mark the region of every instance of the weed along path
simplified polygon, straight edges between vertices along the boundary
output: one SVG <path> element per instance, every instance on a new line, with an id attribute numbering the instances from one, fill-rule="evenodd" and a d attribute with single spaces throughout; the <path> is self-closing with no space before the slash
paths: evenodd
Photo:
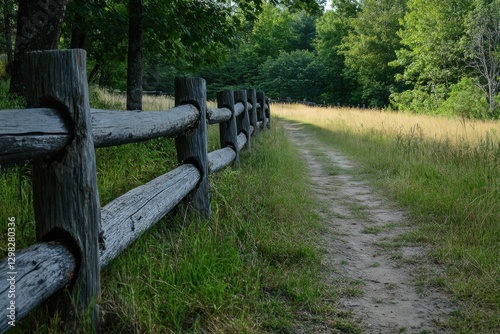
<path id="1" fill-rule="evenodd" d="M 324 253 L 324 264 L 327 283 L 339 290 L 341 295 L 339 308 L 343 311 L 351 312 L 354 320 L 365 333 L 447 333 L 443 325 L 447 314 L 453 311 L 451 303 L 438 291 L 425 291 L 423 287 L 417 288 L 415 282 L 425 249 L 405 241 L 404 235 L 411 230 L 407 213 L 390 202 L 372 188 L 346 156 L 321 143 L 302 124 L 287 122 L 285 126 L 290 139 L 297 145 L 308 164 L 312 180 L 311 186 L 320 202 L 321 214 L 325 224 L 318 242 Z"/>

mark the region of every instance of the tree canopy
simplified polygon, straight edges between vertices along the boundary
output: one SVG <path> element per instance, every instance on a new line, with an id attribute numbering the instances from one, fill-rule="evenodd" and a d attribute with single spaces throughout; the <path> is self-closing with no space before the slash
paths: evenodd
<path id="1" fill-rule="evenodd" d="M 415 112 L 458 114 L 462 116 L 500 118 L 499 90 L 500 86 L 500 0 L 332 0 L 328 9 L 324 0 L 175 0 L 167 2 L 156 0 L 74 0 L 68 2 L 58 38 L 57 19 L 46 22 L 23 13 L 25 1 L 3 0 L 0 10 L 4 33 L 0 35 L 0 74 L 5 77 L 9 75 L 5 65 L 11 62 L 12 84 L 17 74 L 15 61 L 12 57 L 16 39 L 21 41 L 28 28 L 14 24 L 16 17 L 25 17 L 24 22 L 34 26 L 48 24 L 48 31 L 56 31 L 52 41 L 36 36 L 29 49 L 80 47 L 88 50 L 89 82 L 124 91 L 127 80 L 139 77 L 136 90 L 159 90 L 171 93 L 173 75 L 197 75 L 206 77 L 210 96 L 223 89 L 236 89 L 249 86 L 266 90 L 272 99 L 286 98 L 339 105 L 384 107 Z M 138 74 L 131 74 L 130 45 L 139 28 L 142 32 L 139 67 L 134 68 Z M 479 102 L 472 107 L 457 108 L 457 102 L 472 99 Z M 61 4 L 63 0 L 49 0 L 45 3 Z M 129 9 L 133 2 L 141 11 Z"/>

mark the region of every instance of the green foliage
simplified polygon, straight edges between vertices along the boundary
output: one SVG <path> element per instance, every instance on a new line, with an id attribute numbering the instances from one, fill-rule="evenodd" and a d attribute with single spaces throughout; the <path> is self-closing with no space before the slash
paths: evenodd
<path id="1" fill-rule="evenodd" d="M 424 114 L 435 114 L 443 101 L 446 95 L 447 90 L 445 86 L 441 84 L 434 87 L 432 91 L 427 87 L 417 85 L 411 90 L 406 90 L 400 93 L 391 93 L 390 98 L 391 106 L 395 109 L 410 112 Z"/>
<path id="2" fill-rule="evenodd" d="M 440 113 L 455 115 L 460 117 L 469 118 L 484 119 L 488 117 L 488 102 L 483 91 L 479 86 L 477 79 L 473 79 L 465 77 L 456 84 L 451 86 L 449 97 L 439 108 Z"/>
<path id="3" fill-rule="evenodd" d="M 400 28 L 400 21 L 404 15 L 406 0 L 395 1 L 391 0 L 378 1 L 372 0 L 363 1 L 362 9 L 350 22 L 351 29 L 342 42 L 341 51 L 345 56 L 345 64 L 356 72 L 361 86 L 363 103 L 373 106 L 381 107 L 387 104 L 390 92 L 395 85 L 395 74 L 401 72 L 401 68 L 388 66 L 390 62 L 396 59 L 395 51 L 401 47 L 399 38 L 397 34 Z"/>
<path id="4" fill-rule="evenodd" d="M 308 51 L 299 50 L 289 53 L 283 52 L 275 59 L 269 58 L 262 66 L 261 75 L 262 81 L 259 88 L 263 89 L 270 98 L 275 98 L 312 101 L 320 102 L 321 95 L 323 91 L 317 82 L 321 83 L 322 73 L 322 66 L 315 61 L 315 55 Z"/>
<path id="5" fill-rule="evenodd" d="M 456 82 L 464 70 L 463 52 L 459 42 L 465 31 L 464 20 L 470 8 L 470 1 L 462 0 L 446 0 L 442 1 L 430 0 L 408 0 L 408 9 L 404 17 L 403 26 L 399 33 L 403 47 L 397 53 L 398 60 L 393 64 L 406 67 L 402 78 L 406 81 L 425 86 L 429 81 L 436 85 L 442 83 Z"/>
<path id="6" fill-rule="evenodd" d="M 474 0 L 474 9 L 466 20 L 467 34 L 462 40 L 465 50 L 468 64 L 472 69 L 472 73 L 477 76 L 480 86 L 486 94 L 489 104 L 489 111 L 490 117 L 500 116 L 496 107 L 495 98 L 500 89 L 500 1 L 496 0 L 490 1 Z"/>
<path id="7" fill-rule="evenodd" d="M 357 9 L 356 4 L 350 1 L 341 1 L 337 4 L 338 9 L 334 11 L 329 11 L 317 20 L 316 24 L 317 36 L 315 44 L 318 60 L 323 64 L 323 71 L 326 81 L 324 86 L 322 98 L 330 103 L 340 104 L 357 103 L 350 99 L 356 89 L 356 85 L 355 80 L 348 76 L 345 70 L 345 58 L 343 54 L 339 52 L 343 40 L 347 35 L 351 27 L 349 24 L 350 19 L 356 15 Z"/>

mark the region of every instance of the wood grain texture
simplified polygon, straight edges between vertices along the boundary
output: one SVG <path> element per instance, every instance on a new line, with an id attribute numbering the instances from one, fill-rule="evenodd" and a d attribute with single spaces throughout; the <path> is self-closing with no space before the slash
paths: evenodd
<path id="1" fill-rule="evenodd" d="M 33 193 L 35 217 L 37 222 L 37 240 L 44 241 L 62 239 L 74 249 L 79 267 L 75 282 L 70 291 L 72 298 L 61 297 L 57 303 L 67 317 L 71 319 L 75 312 L 82 315 L 90 310 L 91 320 L 97 331 L 98 322 L 97 309 L 94 303 L 100 292 L 100 273 L 98 239 L 100 220 L 100 208 L 98 196 L 94 146 L 92 133 L 86 69 L 86 54 L 84 50 L 75 49 L 60 51 L 39 51 L 27 53 L 25 60 L 25 68 L 27 77 L 26 92 L 28 108 L 47 107 L 56 109 L 68 119 L 73 129 L 73 136 L 71 141 L 57 156 L 35 160 L 33 164 Z M 71 299 L 78 301 L 74 313 Z"/>
<path id="2" fill-rule="evenodd" d="M 240 133 L 237 138 L 238 148 L 239 152 L 247 143 L 247 137 L 244 133 Z"/>
<path id="3" fill-rule="evenodd" d="M 208 154 L 208 166 L 210 174 L 215 173 L 227 166 L 236 158 L 236 153 L 234 149 L 230 147 L 226 147 L 221 149 L 213 151 Z"/>
<path id="4" fill-rule="evenodd" d="M 267 122 L 266 124 L 268 129 L 270 128 L 271 118 L 270 100 L 270 99 L 266 97 L 265 100 L 266 101 L 265 108 L 265 117 L 267 118 Z"/>
<path id="5" fill-rule="evenodd" d="M 234 91 L 235 97 L 235 103 L 242 103 L 244 107 L 242 114 L 237 118 L 237 123 L 238 133 L 241 130 L 247 138 L 247 148 L 251 150 L 250 131 L 250 125 L 248 109 L 247 92 L 246 90 Z"/>
<path id="6" fill-rule="evenodd" d="M 146 112 L 134 111 L 112 111 L 95 109 L 91 109 L 92 123 L 94 142 L 95 147 L 113 146 L 133 142 L 142 141 L 162 136 L 172 137 L 181 133 L 196 123 L 200 116 L 198 110 L 193 105 L 187 104 L 170 109 L 166 111 L 150 111 Z"/>
<path id="7" fill-rule="evenodd" d="M 265 128 L 267 127 L 266 116 L 265 108 L 266 104 L 266 98 L 264 92 L 257 92 L 257 100 L 260 106 L 260 107 L 258 110 L 258 117 L 257 117 L 259 122 L 263 122 L 261 128 Z"/>
<path id="8" fill-rule="evenodd" d="M 31 109 L 11 110 L 0 110 L 0 152 L 0 164 L 17 163 L 36 158 L 57 153 L 61 150 L 69 143 L 71 136 L 71 130 L 68 125 L 61 116 L 55 109 L 43 108 L 35 108 Z"/>
<path id="9" fill-rule="evenodd" d="M 199 181 L 201 176 L 198 169 L 190 164 L 185 164 L 143 185 L 133 189 L 109 203 L 101 210 L 103 243 L 101 248 L 100 259 L 101 266 L 105 266 L 121 252 L 125 249 L 143 233 L 156 223 L 182 200 L 188 194 L 195 188 Z"/>
<path id="10" fill-rule="evenodd" d="M 208 124 L 215 124 L 219 123 L 226 122 L 231 118 L 232 113 L 230 109 L 226 108 L 210 108 L 208 109 L 207 110 L 207 116 Z"/>
<path id="11" fill-rule="evenodd" d="M 250 126 L 252 126 L 254 130 L 253 133 L 255 136 L 258 132 L 258 123 L 257 114 L 257 99 L 256 90 L 254 89 L 247 89 L 247 95 L 249 118 L 250 122 Z"/>
<path id="12" fill-rule="evenodd" d="M 241 115 L 244 111 L 245 109 L 245 105 L 241 102 L 239 102 L 235 101 L 234 107 L 235 117 L 237 117 Z M 234 92 L 233 93 L 234 95 Z"/>
<path id="13" fill-rule="evenodd" d="M 237 168 L 239 164 L 239 152 L 237 142 L 237 132 L 236 115 L 234 111 L 235 106 L 234 101 L 234 91 L 223 91 L 217 93 L 217 103 L 219 108 L 226 108 L 231 110 L 232 114 L 231 118 L 227 122 L 219 123 L 220 139 L 220 144 L 222 148 L 231 147 L 235 152 L 236 156 L 233 161 L 233 167 Z"/>
<path id="14" fill-rule="evenodd" d="M 10 305 L 11 300 L 15 300 L 15 316 L 16 324 L 32 310 L 57 291 L 69 284 L 75 274 L 76 262 L 73 256 L 66 247 L 59 243 L 53 242 L 36 244 L 16 252 L 15 263 L 15 274 L 9 274 L 8 269 L 8 259 L 6 258 L 0 261 L 0 266 L 4 271 L 3 279 L 0 280 L 0 307 L 3 316 L 0 319 L 0 332 L 2 333 L 11 327 L 7 322 L 11 320 L 5 316 L 8 312 L 7 309 Z M 12 290 L 11 283 L 15 283 L 14 292 L 15 296 L 11 299 L 7 297 Z M 15 277 L 14 282 L 8 279 Z"/>
<path id="15" fill-rule="evenodd" d="M 194 189 L 187 200 L 192 202 L 193 207 L 200 216 L 208 219 L 211 214 L 208 173 L 208 162 L 207 157 L 208 153 L 207 134 L 206 107 L 206 83 L 204 79 L 200 78 L 176 77 L 174 82 L 175 90 L 175 105 L 193 104 L 198 108 L 200 115 L 199 121 L 191 128 L 189 132 L 181 134 L 175 138 L 175 144 L 177 153 L 177 157 L 180 163 L 190 163 L 196 165 L 200 172 L 201 178 L 196 189 Z"/>

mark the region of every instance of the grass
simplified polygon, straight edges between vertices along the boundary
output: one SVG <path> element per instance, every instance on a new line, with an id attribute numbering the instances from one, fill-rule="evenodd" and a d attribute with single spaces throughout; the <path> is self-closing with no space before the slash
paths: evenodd
<path id="1" fill-rule="evenodd" d="M 455 333 L 487 333 L 500 331 L 500 121 L 476 121 L 430 116 L 350 109 L 314 108 L 296 105 L 273 105 L 272 110 L 274 115 L 303 123 L 305 128 L 327 144 L 342 150 L 363 165 L 365 177 L 387 191 L 397 201 L 410 209 L 418 229 L 414 237 L 431 245 L 433 250 L 429 261 L 444 266 L 445 272 L 440 279 L 461 306 L 449 323 Z"/>
<path id="2" fill-rule="evenodd" d="M 338 292 L 322 283 L 320 255 L 313 242 L 315 231 L 319 229 L 314 200 L 303 189 L 308 180 L 306 166 L 297 158 L 298 152 L 287 140 L 280 122 L 276 121 L 271 130 L 261 133 L 258 139 L 253 141 L 251 151 L 242 152 L 240 170 L 226 169 L 211 177 L 212 217 L 208 222 L 191 216 L 180 206 L 152 228 L 102 271 L 101 286 L 102 291 L 99 302 L 102 332 L 113 333 L 288 333 L 298 326 L 318 326 L 329 323 L 330 328 L 358 334 L 359 329 L 350 319 L 350 315 L 336 311 L 330 302 L 338 297 Z M 177 164 L 172 139 L 159 139 L 140 143 L 100 149 L 96 151 L 99 193 L 102 206 L 124 192 L 171 169 Z M 21 248 L 35 242 L 34 221 L 32 209 L 30 171 L 29 166 L 24 166 L 0 171 L 0 214 L 3 222 L 9 216 L 15 216 L 20 231 L 17 236 Z M 44 304 L 16 325 L 13 333 L 58 333 L 67 331 L 86 332 L 86 330 L 63 328 L 60 314 L 50 315 Z M 102 98 L 104 92 L 94 92 L 92 107 L 118 109 L 123 107 L 123 100 Z M 210 126 L 209 146 L 213 149 L 218 146 L 217 127 Z M 165 98 L 149 108 L 157 110 L 167 109 L 171 100 Z M 297 321 L 306 313 L 308 321 Z M 2 240 L 1 249 L 6 250 Z"/>

